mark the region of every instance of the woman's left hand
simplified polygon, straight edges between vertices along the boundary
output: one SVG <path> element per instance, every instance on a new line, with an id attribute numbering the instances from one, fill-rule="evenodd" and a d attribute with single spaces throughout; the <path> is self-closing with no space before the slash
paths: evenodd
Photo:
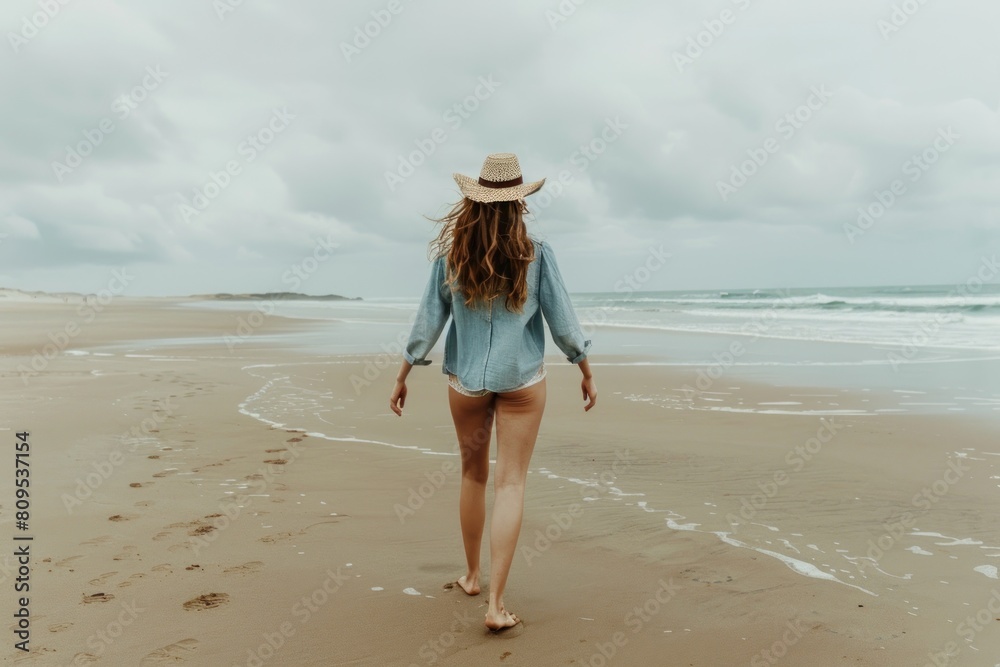
<path id="1" fill-rule="evenodd" d="M 392 410 L 397 416 L 401 416 L 407 392 L 405 381 L 401 381 L 397 380 L 390 398 L 390 406 Z"/>

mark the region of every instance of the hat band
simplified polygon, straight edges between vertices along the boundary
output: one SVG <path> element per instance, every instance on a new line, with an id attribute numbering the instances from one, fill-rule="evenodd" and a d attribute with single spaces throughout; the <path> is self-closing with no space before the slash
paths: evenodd
<path id="1" fill-rule="evenodd" d="M 523 183 L 523 177 L 519 176 L 517 178 L 505 181 L 491 181 L 487 180 L 482 177 L 479 177 L 478 182 L 481 186 L 492 188 L 505 188 L 524 184 Z"/>

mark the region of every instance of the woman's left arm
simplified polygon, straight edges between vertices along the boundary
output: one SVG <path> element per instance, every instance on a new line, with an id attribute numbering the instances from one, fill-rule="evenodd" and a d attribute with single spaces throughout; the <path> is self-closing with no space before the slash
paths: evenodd
<path id="1" fill-rule="evenodd" d="M 431 274 L 422 297 L 409 339 L 403 353 L 403 359 L 390 400 L 390 408 L 399 416 L 405 403 L 406 391 L 405 379 L 413 365 L 427 365 L 431 363 L 426 357 L 440 336 L 451 313 L 451 291 L 445 280 L 445 257 L 437 257 L 432 267 Z"/>
<path id="2" fill-rule="evenodd" d="M 390 408 L 399 416 L 401 416 L 405 401 L 407 390 L 405 382 L 407 376 L 412 366 L 408 361 L 404 359 L 399 370 L 393 390 L 390 399 Z"/>

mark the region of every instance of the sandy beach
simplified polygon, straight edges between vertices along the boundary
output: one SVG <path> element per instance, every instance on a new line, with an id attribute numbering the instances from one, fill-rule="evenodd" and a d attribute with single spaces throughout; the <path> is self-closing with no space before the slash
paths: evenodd
<path id="1" fill-rule="evenodd" d="M 1 304 L 3 437 L 12 451 L 17 432 L 30 433 L 30 523 L 27 531 L 14 528 L 14 452 L 0 483 L 0 515 L 7 541 L 2 572 L 7 619 L 28 596 L 29 653 L 16 650 L 16 618 L 5 638 L 4 663 L 23 665 L 450 665 L 881 666 L 968 665 L 992 667 L 1000 660 L 1000 594 L 995 421 L 958 415 L 800 415 L 677 410 L 629 397 L 692 382 L 678 369 L 622 365 L 622 357 L 591 356 L 601 394 L 595 411 L 582 412 L 577 369 L 555 356 L 549 365 L 547 406 L 529 476 L 524 525 L 505 600 L 525 623 L 497 636 L 483 629 L 486 596 L 470 597 L 446 585 L 464 572 L 457 512 L 459 465 L 439 362 L 411 373 L 403 418 L 389 412 L 387 398 L 398 363 L 370 355 L 315 356 L 280 342 L 280 335 L 313 326 L 309 321 L 267 317 L 235 346 L 222 343 L 247 313 L 180 308 L 178 300 L 118 298 L 44 362 L 31 357 L 78 316 L 76 304 L 11 302 Z M 725 381 L 721 383 L 747 403 L 783 403 L 789 394 L 829 396 L 831 391 Z M 15 594 L 16 560 L 14 536 L 30 535 L 30 592 Z M 142 349 L 143 339 L 217 337 L 217 341 Z M 844 406 L 880 399 L 843 391 L 836 402 Z"/>
<path id="2" fill-rule="evenodd" d="M 585 2 L 360 2 L 5 0 L 0 186 L 0 470 L 0 667 L 1000 667 L 1000 159 L 996 40 L 1000 2 L 629 2 Z M 468 441 L 491 406 L 505 441 L 479 428 L 491 456 Z M 518 393 L 492 405 L 476 392 Z"/>

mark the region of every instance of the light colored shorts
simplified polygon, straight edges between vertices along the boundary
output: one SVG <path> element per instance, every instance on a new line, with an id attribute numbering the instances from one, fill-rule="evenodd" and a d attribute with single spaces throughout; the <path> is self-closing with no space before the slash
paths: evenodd
<path id="1" fill-rule="evenodd" d="M 476 391 L 465 388 L 459 381 L 456 375 L 448 374 L 448 384 L 459 393 L 466 396 L 475 397 L 484 396 L 494 392 L 486 389 Z M 516 391 L 533 385 L 541 381 L 546 376 L 546 370 L 543 362 L 534 376 L 523 384 L 508 391 Z"/>

